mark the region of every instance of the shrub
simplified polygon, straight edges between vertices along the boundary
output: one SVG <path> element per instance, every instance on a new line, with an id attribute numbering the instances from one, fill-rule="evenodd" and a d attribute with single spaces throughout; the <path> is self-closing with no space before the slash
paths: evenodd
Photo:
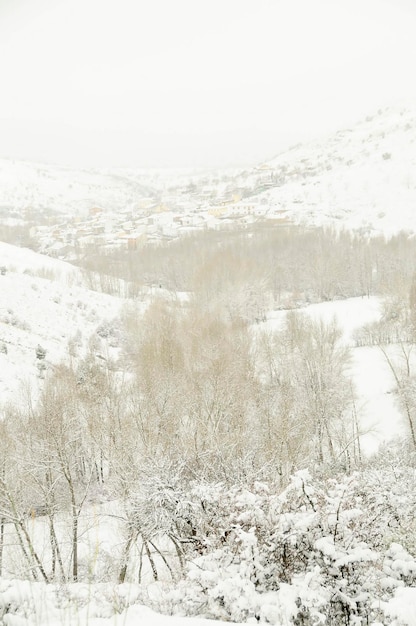
<path id="1" fill-rule="evenodd" d="M 41 360 L 45 359 L 46 355 L 46 349 L 41 346 L 38 344 L 35 350 L 36 356 L 37 360 Z"/>

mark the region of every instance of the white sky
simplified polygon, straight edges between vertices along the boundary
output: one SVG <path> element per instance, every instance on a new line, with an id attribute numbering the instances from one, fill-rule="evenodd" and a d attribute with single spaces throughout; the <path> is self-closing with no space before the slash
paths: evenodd
<path id="1" fill-rule="evenodd" d="M 292 143 L 348 125 L 379 108 L 400 99 L 416 97 L 416 0 L 0 0 L 0 156 L 33 158 L 81 166 L 210 166 L 248 163 L 272 156 Z"/>

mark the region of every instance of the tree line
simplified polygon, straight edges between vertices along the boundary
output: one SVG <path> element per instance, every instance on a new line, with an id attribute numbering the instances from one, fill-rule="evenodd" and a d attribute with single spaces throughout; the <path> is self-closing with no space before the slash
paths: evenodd
<path id="1" fill-rule="evenodd" d="M 404 232 L 389 238 L 380 235 L 336 230 L 332 228 L 313 228 L 298 226 L 280 226 L 268 221 L 257 223 L 246 228 L 227 231 L 205 230 L 162 243 L 144 245 L 137 250 L 93 248 L 78 262 L 90 278 L 92 286 L 123 296 L 118 278 L 128 282 L 131 296 L 138 296 L 151 286 L 159 286 L 172 292 L 189 292 L 208 304 L 217 301 L 229 314 L 253 321 L 272 308 L 294 308 L 304 303 L 325 301 L 349 297 L 409 293 L 416 260 L 416 240 Z"/>

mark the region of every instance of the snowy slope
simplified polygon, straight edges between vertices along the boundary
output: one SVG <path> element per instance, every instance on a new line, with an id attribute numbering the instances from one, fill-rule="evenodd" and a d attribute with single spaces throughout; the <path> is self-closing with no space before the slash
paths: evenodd
<path id="1" fill-rule="evenodd" d="M 39 374 L 37 366 L 36 348 L 38 344 L 46 350 L 46 364 L 50 366 L 68 357 L 68 341 L 74 338 L 76 350 L 82 351 L 86 346 L 89 338 L 105 320 L 112 320 L 120 310 L 122 300 L 108 295 L 89 290 L 84 284 L 81 271 L 67 263 L 37 254 L 31 251 L 0 243 L 0 268 L 5 268 L 5 274 L 0 273 L 0 396 L 2 403 L 18 400 L 22 383 L 29 384 L 35 392 L 39 384 Z"/>
<path id="2" fill-rule="evenodd" d="M 147 185 L 141 183 L 131 175 L 117 171 L 112 172 L 99 170 L 79 170 L 72 168 L 34 162 L 5 159 L 0 159 L 0 207 L 12 207 L 19 210 L 26 209 L 34 212 L 43 209 L 75 215 L 83 214 L 94 206 L 100 206 L 105 209 L 117 211 L 124 208 L 130 203 L 155 192 Z"/>
<path id="3" fill-rule="evenodd" d="M 395 382 L 391 371 L 382 353 L 378 347 L 356 347 L 353 338 L 354 331 L 361 327 L 378 320 L 381 314 L 381 301 L 377 298 L 355 298 L 312 305 L 305 309 L 306 313 L 315 319 L 321 319 L 328 323 L 334 316 L 343 331 L 343 340 L 351 349 L 351 356 L 350 373 L 356 393 L 356 409 L 362 435 L 360 443 L 362 451 L 367 455 L 376 452 L 380 445 L 393 439 L 407 434 L 403 417 L 400 411 L 396 397 L 392 392 L 395 387 Z"/>
<path id="4" fill-rule="evenodd" d="M 416 107 L 399 109 L 392 108 L 381 110 L 350 129 L 340 131 L 331 136 L 296 147 L 263 164 L 266 173 L 280 182 L 255 197 L 256 201 L 269 203 L 271 216 L 277 211 L 285 211 L 285 217 L 297 223 L 320 225 L 330 224 L 355 229 L 374 230 L 388 234 L 403 230 L 415 231 L 416 189 Z"/>
<path id="5" fill-rule="evenodd" d="M 48 273 L 52 275 L 56 281 L 62 279 L 65 284 L 74 284 L 82 286 L 84 282 L 81 271 L 76 267 L 68 263 L 50 257 L 45 255 L 38 254 L 30 249 L 17 247 L 0 241 L 0 266 L 4 266 L 7 270 L 14 271 L 20 274 Z"/>

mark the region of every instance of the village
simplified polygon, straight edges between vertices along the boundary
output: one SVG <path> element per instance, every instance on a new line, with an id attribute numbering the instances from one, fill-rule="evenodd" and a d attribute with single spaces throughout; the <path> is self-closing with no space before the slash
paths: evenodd
<path id="1" fill-rule="evenodd" d="M 150 244 L 157 245 L 189 234 L 196 230 L 209 229 L 223 230 L 246 227 L 259 220 L 270 219 L 286 224 L 285 209 L 278 205 L 256 196 L 275 184 L 271 173 L 265 168 L 255 171 L 253 175 L 244 177 L 243 185 L 233 187 L 230 183 L 201 185 L 191 181 L 185 184 L 181 181 L 167 189 L 132 201 L 122 208 L 114 208 L 109 204 L 92 204 L 81 213 L 63 212 L 54 212 L 40 223 L 39 216 L 40 211 L 24 209 L 13 213 L 16 218 L 30 223 L 37 212 L 37 224 L 30 227 L 29 236 L 39 252 L 65 261 L 75 261 L 85 255 L 98 250 L 121 248 L 133 251 Z"/>

